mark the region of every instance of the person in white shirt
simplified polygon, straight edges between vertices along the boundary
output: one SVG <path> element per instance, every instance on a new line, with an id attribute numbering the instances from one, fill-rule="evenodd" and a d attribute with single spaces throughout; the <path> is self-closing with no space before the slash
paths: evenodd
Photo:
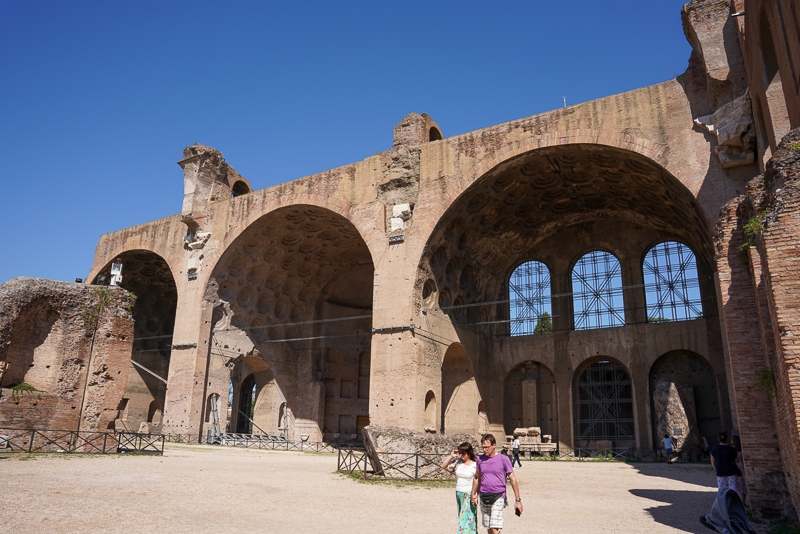
<path id="1" fill-rule="evenodd" d="M 512 469 L 516 461 L 519 467 L 522 467 L 521 461 L 519 456 L 520 454 L 520 442 L 519 438 L 515 433 L 512 445 L 512 451 L 513 455 L 512 462 Z"/>
<path id="2" fill-rule="evenodd" d="M 441 465 L 442 469 L 454 471 L 456 476 L 456 499 L 458 508 L 459 526 L 458 534 L 477 534 L 477 506 L 471 502 L 471 496 L 473 481 L 476 471 L 476 459 L 472 445 L 465 441 L 445 459 Z"/>

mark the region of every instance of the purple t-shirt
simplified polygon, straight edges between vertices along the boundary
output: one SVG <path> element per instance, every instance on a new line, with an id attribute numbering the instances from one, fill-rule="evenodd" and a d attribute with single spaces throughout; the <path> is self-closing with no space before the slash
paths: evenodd
<path id="1" fill-rule="evenodd" d="M 506 474 L 513 472 L 513 468 L 509 459 L 506 455 L 499 453 L 490 458 L 485 455 L 479 455 L 476 462 L 477 466 L 477 471 L 481 473 L 479 493 L 503 493 L 505 496 L 506 486 Z"/>

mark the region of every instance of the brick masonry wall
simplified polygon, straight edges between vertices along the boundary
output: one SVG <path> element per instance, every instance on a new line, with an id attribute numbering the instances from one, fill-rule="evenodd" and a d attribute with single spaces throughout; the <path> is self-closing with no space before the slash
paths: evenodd
<path id="1" fill-rule="evenodd" d="M 782 469 L 772 407 L 766 396 L 756 388 L 758 373 L 765 368 L 764 352 L 765 348 L 762 340 L 756 295 L 748 262 L 740 256 L 739 252 L 744 241 L 742 222 L 737 213 L 738 207 L 744 199 L 740 197 L 732 201 L 725 206 L 717 223 L 716 257 L 720 287 L 722 312 L 725 324 L 730 372 L 733 385 L 733 397 L 735 401 L 752 506 L 759 513 L 766 516 L 783 514 L 783 506 L 776 506 L 782 499 L 781 493 L 774 488 L 773 479 Z"/>
<path id="2" fill-rule="evenodd" d="M 796 329 L 800 321 L 800 205 L 800 130 L 795 130 L 785 138 L 768 164 L 763 179 L 754 180 L 751 197 L 753 215 L 761 220 L 761 230 L 755 238 L 764 267 L 764 275 L 770 315 L 771 331 L 764 332 L 764 337 L 775 339 L 775 348 L 768 364 L 776 382 L 774 403 L 776 427 L 786 484 L 792 497 L 795 509 L 800 507 L 800 394 L 800 333 Z"/>
<path id="3" fill-rule="evenodd" d="M 89 312 L 104 295 L 94 286 L 27 278 L 17 278 L 0 285 L 0 362 L 7 363 L 14 372 L 3 377 L 3 388 L 0 398 L 0 428 L 56 430 L 77 430 L 82 405 L 83 411 L 80 429 L 88 431 L 106 431 L 112 428 L 119 403 L 125 391 L 130 366 L 133 337 L 133 321 L 129 308 L 131 301 L 128 293 L 120 288 L 108 290 L 106 303 L 100 313 L 96 331 Z M 10 388 L 24 380 L 41 391 L 13 396 Z M 42 381 L 42 368 L 55 370 L 56 380 Z M 40 381 L 37 385 L 29 381 L 29 375 Z M 88 381 L 84 403 L 84 388 Z M 52 318 L 43 323 L 42 317 Z"/>

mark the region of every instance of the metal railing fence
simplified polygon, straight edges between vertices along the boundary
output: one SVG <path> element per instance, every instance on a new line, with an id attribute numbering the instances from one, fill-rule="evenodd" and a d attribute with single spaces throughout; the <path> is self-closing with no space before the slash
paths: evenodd
<path id="1" fill-rule="evenodd" d="M 364 479 L 378 477 L 388 479 L 415 480 L 441 480 L 454 477 L 453 473 L 440 467 L 446 455 L 421 453 L 390 453 L 376 452 L 379 465 L 375 466 L 366 450 L 352 447 L 340 447 L 338 450 L 337 471 L 357 475 Z M 667 460 L 663 450 L 615 449 L 577 448 L 563 451 L 557 447 L 551 450 L 527 451 L 531 460 L 535 457 L 551 460 L 644 462 L 663 462 Z M 686 462 L 703 461 L 703 451 L 696 449 L 686 449 L 673 454 L 672 459 Z"/>
<path id="2" fill-rule="evenodd" d="M 365 450 L 349 447 L 343 447 L 338 450 L 337 470 L 349 474 L 357 473 L 360 477 L 365 479 L 376 477 L 388 479 L 411 480 L 445 480 L 454 478 L 454 473 L 441 467 L 444 456 L 440 454 L 424 453 L 390 453 L 380 452 L 376 453 L 380 466 L 375 466 Z"/>
<path id="3" fill-rule="evenodd" d="M 159 435 L 141 434 L 125 432 L 106 432 L 55 430 L 19 429 L 0 428 L 0 451 L 36 453 L 53 453 L 114 454 L 124 452 L 132 452 L 158 454 L 163 454 L 164 442 L 163 436 Z"/>
<path id="4" fill-rule="evenodd" d="M 328 452 L 333 453 L 339 450 L 340 446 L 334 443 L 299 441 L 290 441 L 278 436 L 274 436 L 254 434 L 247 434 L 228 433 L 219 435 L 221 445 L 226 446 L 253 448 L 271 450 L 291 450 L 303 452 Z"/>

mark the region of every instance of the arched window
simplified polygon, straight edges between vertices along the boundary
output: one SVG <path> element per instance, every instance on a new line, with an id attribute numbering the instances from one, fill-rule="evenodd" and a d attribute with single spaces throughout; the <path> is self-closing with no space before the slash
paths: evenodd
<path id="1" fill-rule="evenodd" d="M 572 282 L 574 313 L 574 328 L 579 330 L 621 326 L 625 324 L 625 315 L 622 288 L 621 268 L 618 260 L 612 254 L 602 251 L 592 251 L 579 259 L 572 271 Z"/>
<path id="2" fill-rule="evenodd" d="M 509 280 L 510 334 L 514 336 L 552 332 L 550 281 L 550 273 L 545 264 L 537 261 L 530 261 L 522 264 L 514 270 Z"/>
<path id="3" fill-rule="evenodd" d="M 250 189 L 245 182 L 240 180 L 234 183 L 231 190 L 231 194 L 232 198 L 236 197 L 250 193 Z"/>
<path id="4" fill-rule="evenodd" d="M 702 316 L 702 307 L 695 256 L 691 249 L 682 243 L 674 242 L 663 242 L 653 247 L 646 255 L 643 265 L 648 322 L 657 322 L 691 320 Z"/>
<path id="5" fill-rule="evenodd" d="M 626 370 L 619 364 L 605 360 L 589 365 L 579 376 L 575 390 L 576 447 L 581 448 L 599 447 L 598 440 L 612 441 L 611 448 L 623 448 L 631 445 L 634 441 L 634 426 L 631 379 Z"/>

